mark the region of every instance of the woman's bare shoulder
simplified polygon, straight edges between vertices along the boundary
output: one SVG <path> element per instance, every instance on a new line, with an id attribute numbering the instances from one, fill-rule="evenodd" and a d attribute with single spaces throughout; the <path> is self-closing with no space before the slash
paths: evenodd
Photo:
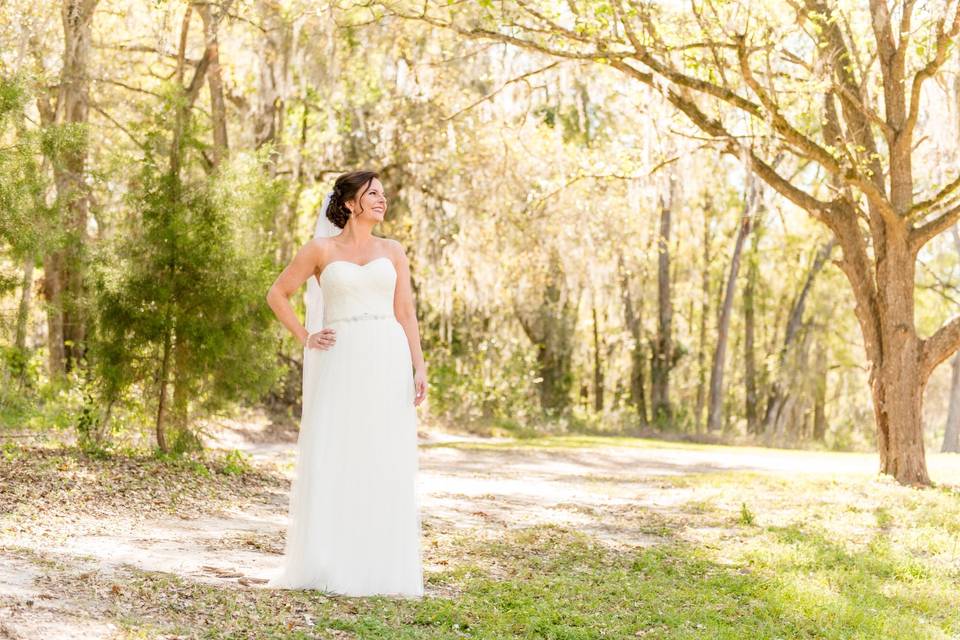
<path id="1" fill-rule="evenodd" d="M 398 241 L 394 239 L 385 237 L 381 237 L 380 240 L 382 250 L 386 253 L 394 257 L 398 258 L 406 254 L 403 245 Z"/>
<path id="2" fill-rule="evenodd" d="M 308 246 L 310 246 L 312 251 L 319 257 L 323 258 L 327 256 L 334 244 L 332 237 L 316 237 L 307 242 Z"/>

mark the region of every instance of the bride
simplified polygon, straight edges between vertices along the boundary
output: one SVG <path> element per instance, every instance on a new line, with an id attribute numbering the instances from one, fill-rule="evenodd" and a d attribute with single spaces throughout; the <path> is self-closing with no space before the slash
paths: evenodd
<path id="1" fill-rule="evenodd" d="M 267 584 L 274 587 L 315 589 L 348 596 L 391 595 L 419 597 L 423 594 L 417 473 L 416 408 L 426 397 L 426 372 L 412 294 L 408 259 L 399 241 L 373 236 L 373 227 L 384 218 L 388 202 L 376 172 L 356 171 L 338 176 L 322 207 L 314 238 L 302 247 L 271 287 L 266 299 L 281 323 L 304 344 L 303 407 L 289 508 L 289 522 L 283 564 Z M 307 281 L 307 323 L 301 325 L 288 298 Z"/>

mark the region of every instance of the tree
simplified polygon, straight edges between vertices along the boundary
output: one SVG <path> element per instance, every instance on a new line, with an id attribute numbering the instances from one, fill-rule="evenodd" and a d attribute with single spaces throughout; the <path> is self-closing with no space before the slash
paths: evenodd
<path id="1" fill-rule="evenodd" d="M 736 282 L 738 276 L 743 248 L 747 237 L 750 233 L 759 195 L 753 180 L 748 183 L 744 198 L 743 209 L 731 257 L 729 270 L 718 322 L 717 343 L 715 347 L 711 370 L 707 416 L 707 429 L 712 432 L 721 430 L 722 404 L 724 388 L 724 367 Z"/>
<path id="2" fill-rule="evenodd" d="M 629 394 L 630 403 L 637 411 L 640 427 L 646 427 L 648 423 L 646 403 L 645 378 L 644 372 L 647 361 L 645 354 L 643 332 L 643 296 L 638 296 L 635 304 L 630 287 L 630 279 L 624 264 L 624 259 L 622 252 L 618 254 L 618 276 L 624 313 L 624 321 L 632 339 Z"/>
<path id="3" fill-rule="evenodd" d="M 635 81 L 655 88 L 723 151 L 738 158 L 771 188 L 829 228 L 843 251 L 838 264 L 850 284 L 870 370 L 880 470 L 905 484 L 929 485 L 922 434 L 922 394 L 931 372 L 960 346 L 960 315 L 924 338 L 919 335 L 914 317 L 916 260 L 921 249 L 960 219 L 960 205 L 956 200 L 960 176 L 942 185 L 916 179 L 913 170 L 924 83 L 941 70 L 960 31 L 960 13 L 957 0 L 923 6 L 924 23 L 913 25 L 915 1 L 905 0 L 896 20 L 885 1 L 873 0 L 856 12 L 859 23 L 827 0 L 785 1 L 782 11 L 752 12 L 746 2 L 694 1 L 691 18 L 680 18 L 661 3 L 624 0 L 576 2 L 544 6 L 520 0 L 491 4 L 465 5 L 384 3 L 387 12 L 454 30 L 468 36 L 500 41 L 555 57 L 593 61 L 613 67 Z M 784 153 L 788 165 L 813 167 L 790 176 L 775 167 L 769 158 Z M 882 83 L 882 101 L 869 90 L 874 76 Z M 795 24 L 780 20 L 784 14 L 795 16 Z"/>
<path id="4" fill-rule="evenodd" d="M 264 248 L 245 241 L 239 229 L 249 228 L 258 208 L 273 208 L 272 185 L 258 177 L 259 165 L 237 175 L 227 168 L 225 124 L 222 104 L 213 108 L 213 158 L 188 151 L 203 148 L 191 115 L 207 74 L 214 73 L 217 56 L 216 23 L 207 6 L 196 5 L 204 25 L 203 53 L 188 83 L 184 84 L 189 33 L 194 4 L 186 6 L 182 21 L 176 67 L 168 97 L 155 107 L 160 125 L 147 131 L 141 167 L 130 196 L 135 214 L 112 259 L 120 274 L 105 273 L 98 283 L 99 330 L 96 359 L 108 406 L 129 386 L 144 378 L 155 377 L 156 395 L 155 433 L 158 447 L 164 451 L 197 448 L 198 440 L 189 423 L 191 405 L 214 409 L 229 400 L 262 395 L 273 379 L 272 340 L 265 330 L 271 323 L 269 310 L 261 301 L 274 267 Z M 211 103 L 223 102 L 219 80 L 208 83 Z M 193 177 L 196 168 L 216 169 L 212 176 Z M 175 428 L 172 438 L 167 436 L 170 422 Z"/>
<path id="5" fill-rule="evenodd" d="M 0 149 L 0 210 L 4 211 L 0 219 L 0 247 L 8 251 L 15 260 L 23 265 L 23 274 L 20 282 L 21 294 L 16 317 L 14 347 L 22 355 L 27 350 L 26 339 L 35 261 L 55 244 L 50 238 L 58 238 L 58 208 L 47 206 L 44 199 L 49 182 L 39 160 L 43 149 L 81 147 L 83 142 L 73 129 L 62 131 L 55 127 L 28 128 L 23 112 L 30 96 L 26 83 L 20 78 L 0 79 L 0 137 L 11 142 Z M 8 284 L 5 277 L 0 276 L 0 291 L 7 289 Z"/>
<path id="6" fill-rule="evenodd" d="M 574 327 L 576 320 L 577 296 L 565 283 L 565 274 L 559 254 L 554 247 L 549 252 L 548 267 L 540 296 L 529 302 L 536 302 L 534 310 L 517 300 L 514 304 L 515 314 L 524 331 L 536 349 L 538 377 L 540 381 L 538 387 L 542 407 L 546 412 L 563 413 L 569 408 L 571 387 L 573 382 L 571 368 Z"/>
<path id="7" fill-rule="evenodd" d="M 660 212 L 658 233 L 656 242 L 658 260 L 657 283 L 657 335 L 651 346 L 651 401 L 654 422 L 667 422 L 672 416 L 669 389 L 670 372 L 675 363 L 675 353 L 672 331 L 673 304 L 670 278 L 671 272 L 671 264 L 669 248 L 671 239 L 671 219 L 674 209 L 677 205 L 677 176 L 670 174 L 667 188 L 669 194 L 666 200 L 661 192 L 659 199 Z"/>
<path id="8" fill-rule="evenodd" d="M 48 303 L 48 326 L 49 364 L 52 376 L 74 367 L 83 355 L 87 326 L 85 282 L 89 198 L 84 181 L 88 148 L 88 144 L 78 144 L 50 154 L 57 194 L 63 214 L 63 244 L 46 254 L 44 261 L 44 290 Z M 61 12 L 64 40 L 60 80 L 53 105 L 45 97 L 37 101 L 45 124 L 77 128 L 85 133 L 89 110 L 89 72 L 88 67 L 91 45 L 91 26 L 98 0 L 63 0 Z"/>
<path id="9" fill-rule="evenodd" d="M 826 263 L 836 243 L 832 240 L 821 247 L 815 255 L 811 266 L 807 272 L 800 290 L 791 304 L 784 333 L 784 337 L 777 356 L 777 367 L 769 391 L 761 430 L 768 434 L 778 431 L 788 394 L 790 376 L 788 374 L 788 357 L 795 346 L 802 324 L 807 301 L 816 278 Z"/>

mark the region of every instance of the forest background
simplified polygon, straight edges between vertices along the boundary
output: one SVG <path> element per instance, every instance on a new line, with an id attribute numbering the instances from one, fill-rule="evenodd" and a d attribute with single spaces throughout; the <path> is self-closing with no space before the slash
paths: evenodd
<path id="1" fill-rule="evenodd" d="M 271 314 L 263 298 L 271 282 L 311 233 L 319 204 L 338 173 L 358 168 L 378 169 L 391 204 L 377 235 L 399 239 L 408 252 L 431 391 L 420 418 L 445 428 L 487 434 L 598 433 L 841 450 L 880 450 L 881 469 L 904 482 L 927 482 L 922 448 L 960 451 L 960 362 L 956 350 L 960 237 L 956 231 L 960 79 L 953 45 L 960 27 L 955 3 L 785 3 L 779 12 L 761 3 L 406 3 L 214 2 L 75 0 L 39 4 L 13 0 L 0 7 L 0 418 L 7 433 L 34 429 L 67 432 L 92 453 L 119 447 L 153 447 L 175 454 L 202 449 L 210 424 L 244 406 L 266 406 L 278 420 L 297 421 L 302 351 Z"/>

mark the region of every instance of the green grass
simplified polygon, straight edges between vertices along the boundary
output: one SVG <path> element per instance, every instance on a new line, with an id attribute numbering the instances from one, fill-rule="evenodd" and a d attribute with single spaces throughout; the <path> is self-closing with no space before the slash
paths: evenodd
<path id="1" fill-rule="evenodd" d="M 937 571 L 877 538 L 858 551 L 850 551 L 822 531 L 798 526 L 764 528 L 753 534 L 764 542 L 720 562 L 710 550 L 677 541 L 634 551 L 611 551 L 579 532 L 555 526 L 540 526 L 511 532 L 499 540 L 482 540 L 466 535 L 457 538 L 454 547 L 467 561 L 448 571 L 429 574 L 429 584 L 449 589 L 455 596 L 408 601 L 385 598 L 339 598 L 308 591 L 276 591 L 208 586 L 170 575 L 132 571 L 123 586 L 76 581 L 71 589 L 91 589 L 107 594 L 109 612 L 133 638 L 177 633 L 192 638 L 289 638 L 334 637 L 417 639 L 464 638 L 532 638 L 571 639 L 644 637 L 672 639 L 879 638 L 927 639 L 955 637 L 960 630 L 956 604 L 960 592 L 956 573 Z M 492 565 L 502 568 L 501 575 L 490 576 Z"/>
<path id="2" fill-rule="evenodd" d="M 621 539 L 611 546 L 581 530 L 554 525 L 490 527 L 452 533 L 430 525 L 423 530 L 429 596 L 421 600 L 331 597 L 315 591 L 281 591 L 243 587 L 233 582 L 213 585 L 181 576 L 126 568 L 116 575 L 82 566 L 79 560 L 30 551 L 62 592 L 94 603 L 97 613 L 118 624 L 127 638 L 182 637 L 186 638 L 533 639 L 653 638 L 662 639 L 954 639 L 960 635 L 960 493 L 946 486 L 923 490 L 900 486 L 887 477 L 835 476 L 792 477 L 755 472 L 731 471 L 658 477 L 645 490 L 679 497 L 672 506 L 654 510 L 631 504 L 587 509 L 596 522 L 616 522 L 656 537 L 653 545 Z M 199 480 L 212 483 L 235 482 L 230 474 L 212 474 Z M 618 483 L 617 477 L 598 474 L 591 486 Z M 65 457 L 57 457 L 52 473 L 62 473 Z M 82 462 L 92 469 L 109 462 Z"/>
<path id="3" fill-rule="evenodd" d="M 485 450 L 520 449 L 588 449 L 600 447 L 655 449 L 675 449 L 693 451 L 728 451 L 732 449 L 745 452 L 764 453 L 775 451 L 779 454 L 803 456 L 862 456 L 867 454 L 856 452 L 842 452 L 810 451 L 794 449 L 773 449 L 757 446 L 738 446 L 690 442 L 679 440 L 664 440 L 638 437 L 594 435 L 559 435 L 518 438 L 495 442 L 444 442 L 421 444 L 420 448 L 441 447 L 451 447 L 464 449 Z"/>

